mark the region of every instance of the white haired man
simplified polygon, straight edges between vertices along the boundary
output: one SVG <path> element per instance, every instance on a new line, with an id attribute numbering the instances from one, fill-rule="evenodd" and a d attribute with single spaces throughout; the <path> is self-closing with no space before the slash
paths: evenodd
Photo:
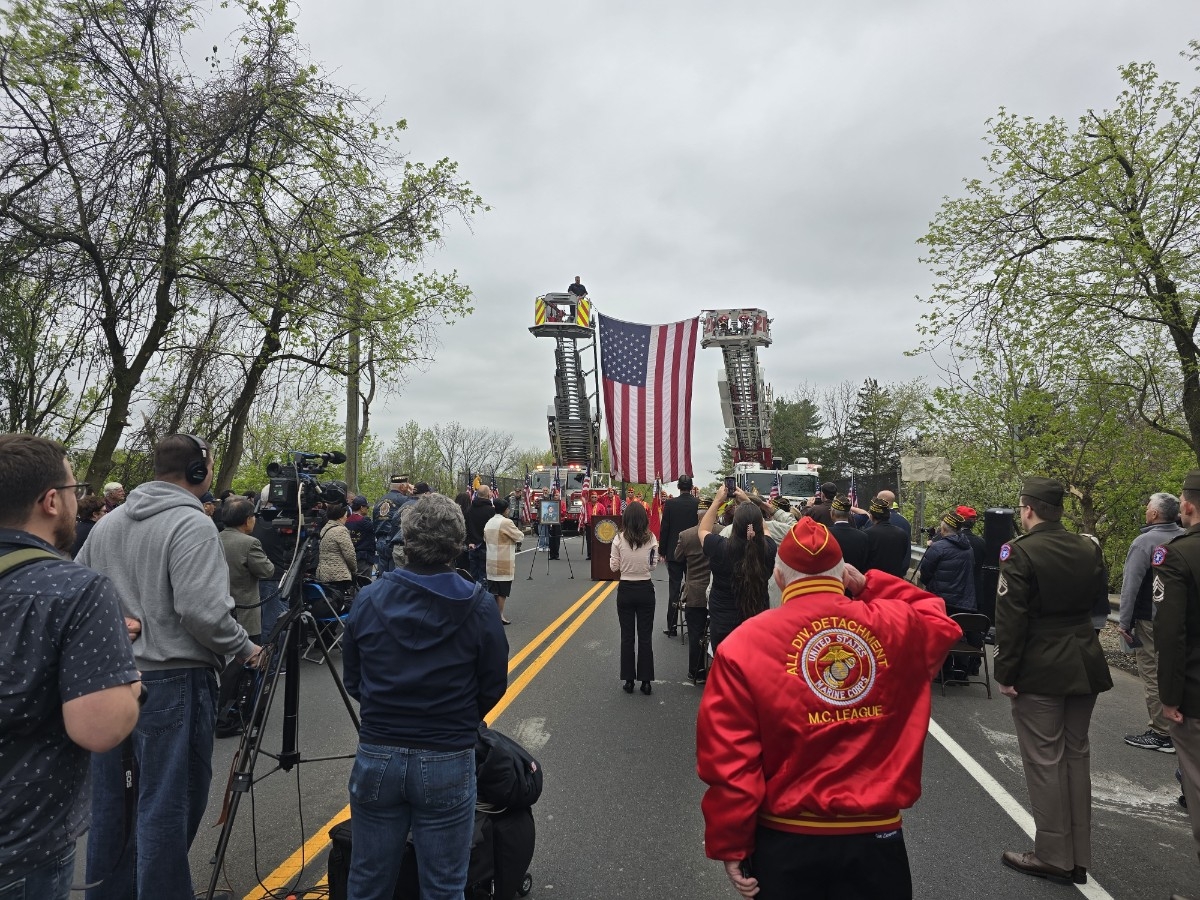
<path id="1" fill-rule="evenodd" d="M 1134 648 L 1138 673 L 1143 683 L 1149 719 L 1145 733 L 1124 736 L 1125 743 L 1135 747 L 1169 753 L 1176 752 L 1169 734 L 1169 723 L 1163 713 L 1158 691 L 1158 668 L 1153 626 L 1152 580 L 1153 576 L 1152 559 L 1155 548 L 1168 542 L 1185 531 L 1177 524 L 1180 502 L 1173 494 L 1159 492 L 1150 497 L 1145 510 L 1145 525 L 1130 545 L 1123 572 L 1118 626 L 1127 643 Z"/>

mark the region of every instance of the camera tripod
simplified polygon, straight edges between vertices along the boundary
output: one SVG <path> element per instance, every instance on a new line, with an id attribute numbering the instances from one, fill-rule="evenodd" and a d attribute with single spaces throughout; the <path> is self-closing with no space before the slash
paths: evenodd
<path id="1" fill-rule="evenodd" d="M 288 612 L 279 619 L 272 633 L 264 643 L 254 704 L 236 753 L 226 790 L 220 820 L 222 827 L 212 862 L 213 868 L 205 899 L 212 900 L 221 874 L 240 800 L 258 781 L 278 771 L 289 771 L 297 764 L 355 758 L 354 753 L 320 757 L 304 757 L 299 749 L 298 738 L 301 644 L 306 629 L 311 631 L 325 667 L 333 680 L 356 731 L 360 728 L 359 716 L 329 655 L 329 650 L 315 616 L 304 605 L 302 571 L 312 537 L 305 537 L 299 553 L 281 583 L 281 593 L 288 598 Z M 262 745 L 281 674 L 284 678 L 282 747 L 277 754 L 264 750 Z M 254 769 L 260 753 L 276 760 L 276 767 L 256 779 Z"/>

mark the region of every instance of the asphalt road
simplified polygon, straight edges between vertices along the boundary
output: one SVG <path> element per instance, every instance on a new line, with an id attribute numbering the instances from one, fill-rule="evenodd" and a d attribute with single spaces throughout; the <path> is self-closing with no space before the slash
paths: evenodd
<path id="1" fill-rule="evenodd" d="M 736 897 L 719 864 L 703 857 L 702 787 L 694 768 L 694 718 L 702 689 L 686 682 L 686 646 L 663 635 L 666 571 L 657 576 L 656 681 L 652 696 L 623 693 L 618 676 L 615 595 L 590 579 L 571 539 L 575 579 L 569 579 L 567 562 L 537 557 L 533 581 L 525 580 L 531 556 L 524 553 L 509 605 L 510 687 L 493 725 L 523 742 L 541 760 L 545 773 L 545 792 L 534 810 L 539 836 L 533 864 L 533 898 L 583 900 L 682 897 L 697 900 Z M 1180 890 L 1200 896 L 1200 871 L 1185 814 L 1177 805 L 1174 756 L 1127 747 L 1121 736 L 1144 729 L 1145 711 L 1139 682 L 1127 673 L 1114 671 L 1115 689 L 1101 696 L 1093 720 L 1094 860 L 1091 883 L 1082 889 L 1055 885 L 1014 873 L 999 865 L 1001 851 L 1033 846 L 1018 820 L 1028 820 L 1028 805 L 1008 702 L 996 692 L 989 702 L 982 687 L 934 689 L 933 726 L 926 744 L 923 797 L 904 819 L 917 898 L 964 898 L 1162 898 Z M 273 762 L 264 755 L 255 768 L 256 785 L 238 811 L 220 883 L 237 897 L 323 897 L 328 825 L 346 816 L 349 759 L 310 762 L 269 774 Z M 304 759 L 354 753 L 353 725 L 324 666 L 303 662 L 298 730 Z M 197 888 L 207 887 L 219 829 L 205 826 L 190 856 Z M 218 741 L 208 823 L 215 822 L 236 740 Z M 277 705 L 268 724 L 268 747 L 277 749 L 282 707 Z"/>

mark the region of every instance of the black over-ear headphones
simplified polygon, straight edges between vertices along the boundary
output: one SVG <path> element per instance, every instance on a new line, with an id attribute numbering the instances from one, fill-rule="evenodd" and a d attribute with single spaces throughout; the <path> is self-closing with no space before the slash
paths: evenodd
<path id="1" fill-rule="evenodd" d="M 208 474 L 208 467 L 209 449 L 207 444 L 193 434 L 182 434 L 182 436 L 188 438 L 194 443 L 201 454 L 201 458 L 188 463 L 184 471 L 185 477 L 188 483 L 198 485 L 204 482 Z"/>

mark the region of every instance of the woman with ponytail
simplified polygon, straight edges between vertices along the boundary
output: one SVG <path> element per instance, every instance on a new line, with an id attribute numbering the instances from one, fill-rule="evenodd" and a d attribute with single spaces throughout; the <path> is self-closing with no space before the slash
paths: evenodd
<path id="1" fill-rule="evenodd" d="M 716 533 L 718 511 L 729 497 L 722 485 L 698 527 L 698 533 L 712 573 L 712 584 L 709 597 L 709 627 L 710 641 L 714 652 L 722 640 L 742 622 L 769 607 L 768 586 L 775 563 L 776 545 L 773 539 L 766 535 L 762 512 L 740 488 L 733 493 L 738 505 L 734 507 L 731 536 L 727 539 Z"/>
<path id="2" fill-rule="evenodd" d="M 651 695 L 654 670 L 652 643 L 655 597 L 651 574 L 658 561 L 658 542 L 649 528 L 648 511 L 642 503 L 627 503 L 622 519 L 622 528 L 611 544 L 610 569 L 619 574 L 617 609 L 621 632 L 620 667 L 625 693 L 633 693 L 635 678 L 641 681 L 641 693 Z M 637 644 L 635 666 L 635 631 Z"/>

